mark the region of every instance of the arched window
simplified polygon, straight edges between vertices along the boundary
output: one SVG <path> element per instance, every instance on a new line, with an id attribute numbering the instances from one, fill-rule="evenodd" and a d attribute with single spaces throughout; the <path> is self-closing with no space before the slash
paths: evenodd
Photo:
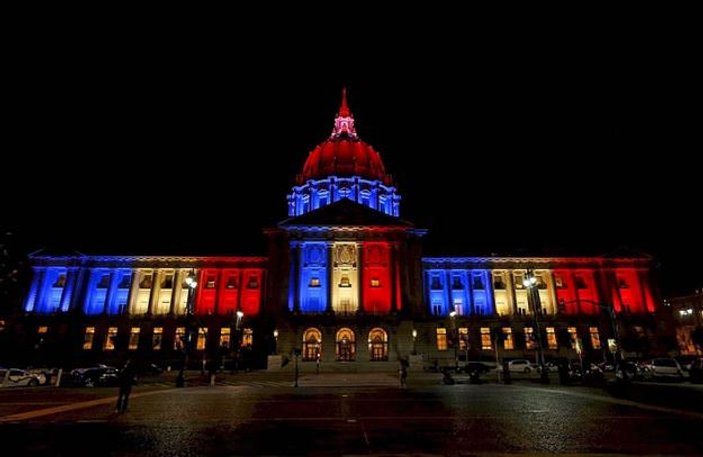
<path id="1" fill-rule="evenodd" d="M 321 354 L 321 346 L 322 336 L 320 330 L 314 328 L 310 328 L 304 331 L 303 338 L 303 360 L 308 361 L 315 361 Z"/>
<path id="2" fill-rule="evenodd" d="M 355 334 L 350 328 L 342 328 L 337 332 L 336 339 L 336 357 L 338 361 L 351 361 L 355 360 Z"/>
<path id="3" fill-rule="evenodd" d="M 388 361 L 388 339 L 387 332 L 380 328 L 374 328 L 369 333 L 368 341 L 370 357 L 370 361 Z"/>

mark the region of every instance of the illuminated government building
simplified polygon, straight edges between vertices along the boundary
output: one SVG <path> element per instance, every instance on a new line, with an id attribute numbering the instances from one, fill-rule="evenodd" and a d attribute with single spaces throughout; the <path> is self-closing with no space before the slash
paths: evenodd
<path id="1" fill-rule="evenodd" d="M 576 356 L 576 350 L 600 362 L 608 354 L 615 324 L 623 340 L 633 335 L 657 343 L 660 300 L 650 277 L 650 258 L 631 256 L 609 257 L 423 257 L 422 241 L 426 231 L 401 218 L 401 197 L 378 152 L 359 137 L 344 93 L 331 135 L 309 154 L 287 197 L 288 216 L 275 226 L 263 230 L 268 239 L 268 251 L 260 257 L 53 256 L 38 254 L 31 257 L 33 276 L 21 319 L 23 342 L 46 358 L 81 363 L 108 361 L 131 352 L 158 363 L 176 363 L 182 353 L 186 334 L 192 335 L 192 351 L 202 357 L 241 358 L 245 351 L 254 367 L 264 368 L 273 355 L 289 356 L 299 349 L 302 360 L 350 366 L 396 364 L 399 357 L 415 356 L 425 364 L 447 365 L 458 359 L 495 359 L 497 349 L 501 356 L 535 358 L 540 336 L 547 357 Z"/>

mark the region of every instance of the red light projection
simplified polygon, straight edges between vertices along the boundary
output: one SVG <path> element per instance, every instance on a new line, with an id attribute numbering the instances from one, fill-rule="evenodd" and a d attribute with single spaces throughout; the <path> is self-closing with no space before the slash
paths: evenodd
<path id="1" fill-rule="evenodd" d="M 389 313 L 391 309 L 392 286 L 391 281 L 391 270 L 390 266 L 391 258 L 391 247 L 389 243 L 383 242 L 365 242 L 363 246 L 363 301 L 362 305 L 365 312 L 374 314 L 379 313 Z"/>
<path id="2" fill-rule="evenodd" d="M 219 285 L 219 296 L 218 300 L 217 313 L 221 315 L 233 314 L 237 311 L 238 305 L 241 280 L 241 271 L 238 269 L 223 269 L 221 275 L 222 279 Z"/>
<path id="3" fill-rule="evenodd" d="M 216 292 L 216 288 L 219 277 L 219 269 L 202 269 L 199 274 L 198 283 L 196 290 L 195 314 L 202 315 L 213 314 L 215 311 L 216 300 L 217 296 Z"/>
<path id="4" fill-rule="evenodd" d="M 554 270 L 555 287 L 559 312 L 567 314 L 591 314 L 595 315 L 600 313 L 600 303 L 593 270 L 585 269 L 570 270 L 562 269 Z"/>
<path id="5" fill-rule="evenodd" d="M 642 313 L 648 310 L 653 311 L 654 307 L 651 291 L 648 284 L 644 281 L 640 280 L 639 270 L 632 268 L 627 269 L 617 269 L 615 272 L 616 280 L 615 287 L 612 292 L 613 301 L 616 312 L 638 313 Z M 648 306 L 645 306 L 645 298 L 647 296 Z"/>
<path id="6" fill-rule="evenodd" d="M 243 285 L 242 283 L 240 309 L 244 314 L 246 316 L 253 316 L 259 313 L 261 301 L 261 295 L 263 287 L 262 283 L 263 279 L 263 270 L 259 269 L 245 269 L 242 273 Z"/>

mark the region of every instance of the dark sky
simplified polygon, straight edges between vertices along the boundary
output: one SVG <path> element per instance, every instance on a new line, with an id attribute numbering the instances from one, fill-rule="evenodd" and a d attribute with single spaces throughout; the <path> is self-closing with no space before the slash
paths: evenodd
<path id="1" fill-rule="evenodd" d="M 681 293 L 703 286 L 703 238 L 701 234 L 701 173 L 693 158 L 701 152 L 701 80 L 699 55 L 685 29 L 645 39 L 625 34 L 609 40 L 555 38 L 537 43 L 524 40 L 426 43 L 422 37 L 401 43 L 397 40 L 362 49 L 335 49 L 309 56 L 304 45 L 279 43 L 269 48 L 199 42 L 187 44 L 156 40 L 145 43 L 71 38 L 31 45 L 32 52 L 19 52 L 11 69 L 10 119 L 5 154 L 16 159 L 4 172 L 20 181 L 2 180 L 9 199 L 3 223 L 14 230 L 27 249 L 38 247 L 98 253 L 264 254 L 262 228 L 286 217 L 285 196 L 309 151 L 329 135 L 343 85 L 349 86 L 349 99 L 360 136 L 379 150 L 403 197 L 401 216 L 431 230 L 425 248 L 429 255 L 604 254 L 623 246 L 655 255 L 666 293 Z"/>

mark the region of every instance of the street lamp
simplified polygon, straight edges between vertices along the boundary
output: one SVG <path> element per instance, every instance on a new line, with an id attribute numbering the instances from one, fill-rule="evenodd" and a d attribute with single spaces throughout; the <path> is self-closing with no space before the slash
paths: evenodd
<path id="1" fill-rule="evenodd" d="M 457 313 L 455 309 L 449 313 L 451 320 L 451 336 L 453 344 L 454 350 L 455 370 L 458 370 L 458 343 L 456 323 L 456 317 Z"/>
<path id="2" fill-rule="evenodd" d="M 196 275 L 194 269 L 191 269 L 191 271 L 185 279 L 185 283 L 188 288 L 188 294 L 185 312 L 186 317 L 185 322 L 185 341 L 183 345 L 183 362 L 180 368 L 176 381 L 176 387 L 184 387 L 185 385 L 184 371 L 188 362 L 188 358 L 192 343 L 192 328 L 194 312 L 194 297 L 197 284 Z"/>
<path id="3" fill-rule="evenodd" d="M 275 347 L 274 348 L 274 354 L 277 354 L 277 348 L 279 332 L 277 329 L 274 329 L 273 334 Z"/>
<path id="4" fill-rule="evenodd" d="M 523 284 L 527 291 L 528 305 L 531 305 L 534 317 L 536 335 L 540 370 L 540 381 L 545 384 L 549 384 L 549 378 L 545 366 L 544 353 L 541 329 L 539 321 L 539 314 L 541 310 L 541 306 L 538 287 L 537 289 L 537 280 L 533 274 L 532 270 L 528 268 Z"/>
<path id="5" fill-rule="evenodd" d="M 413 345 L 412 354 L 415 355 L 416 355 L 416 348 L 417 330 L 415 329 L 412 330 Z"/>

